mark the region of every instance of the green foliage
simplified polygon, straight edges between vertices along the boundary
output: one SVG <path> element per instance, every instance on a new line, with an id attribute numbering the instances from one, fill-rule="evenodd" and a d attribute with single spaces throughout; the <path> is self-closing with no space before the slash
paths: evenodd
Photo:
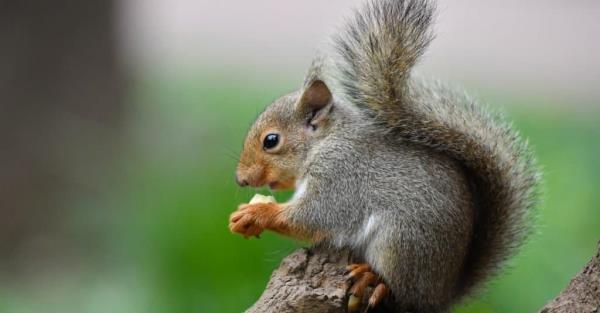
<path id="1" fill-rule="evenodd" d="M 228 216 L 240 203 L 248 201 L 256 191 L 237 187 L 234 181 L 234 171 L 245 132 L 261 109 L 278 96 L 294 87 L 294 82 L 278 81 L 276 85 L 261 81 L 240 80 L 230 77 L 212 77 L 206 76 L 148 79 L 138 84 L 132 95 L 135 108 L 130 111 L 131 143 L 126 157 L 121 160 L 122 175 L 112 190 L 112 210 L 106 210 L 106 214 L 112 214 L 114 223 L 104 228 L 110 249 L 108 260 L 83 269 L 83 277 L 64 276 L 49 282 L 37 281 L 39 292 L 33 294 L 4 286 L 0 293 L 0 311 L 21 312 L 225 312 L 241 312 L 255 301 L 263 290 L 272 270 L 277 267 L 282 258 L 302 244 L 266 232 L 260 239 L 246 239 L 228 232 Z M 546 108 L 539 100 L 495 95 L 487 99 L 493 107 L 506 107 L 510 117 L 532 144 L 544 169 L 544 200 L 538 212 L 537 231 L 504 273 L 491 283 L 481 296 L 459 308 L 456 312 L 534 312 L 557 294 L 590 258 L 600 237 L 600 195 L 597 191 L 600 181 L 600 132 L 598 115 L 566 114 Z M 284 201 L 290 194 L 275 194 L 279 201 Z M 523 102 L 539 104 L 523 106 Z"/>
<path id="2" fill-rule="evenodd" d="M 286 89 L 278 86 L 245 86 L 205 79 L 191 79 L 182 81 L 153 81 L 144 83 L 139 93 L 142 113 L 147 114 L 138 121 L 141 137 L 148 141 L 141 159 L 128 175 L 135 192 L 131 198 L 133 208 L 123 236 L 131 236 L 131 232 L 137 233 L 138 239 L 131 242 L 144 257 L 140 265 L 153 280 L 156 306 L 167 312 L 239 312 L 251 305 L 264 288 L 272 271 L 283 257 L 299 244 L 267 233 L 259 240 L 246 240 L 227 231 L 228 214 L 240 203 L 247 201 L 255 191 L 238 188 L 233 179 L 236 158 L 247 128 L 261 109 Z M 564 114 L 535 105 L 522 110 L 518 99 L 496 96 L 489 103 L 494 107 L 508 107 L 509 115 L 532 144 L 545 171 L 544 200 L 538 212 L 538 231 L 500 277 L 491 283 L 481 297 L 460 308 L 457 312 L 533 312 L 558 293 L 591 256 L 600 234 L 600 213 L 597 209 L 600 197 L 595 191 L 600 183 L 600 165 L 596 160 L 600 152 L 598 119 L 590 117 Z M 288 195 L 276 195 L 281 202 Z"/>

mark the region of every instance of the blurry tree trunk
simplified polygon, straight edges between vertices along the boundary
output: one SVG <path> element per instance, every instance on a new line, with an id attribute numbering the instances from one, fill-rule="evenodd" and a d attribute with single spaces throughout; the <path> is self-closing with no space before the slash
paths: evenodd
<path id="1" fill-rule="evenodd" d="M 66 0 L 47 1 L 25 0 L 21 1 L 0 1 L 0 257 L 4 263 L 25 250 L 34 250 L 37 258 L 47 250 L 60 249 L 62 225 L 68 219 L 66 203 L 76 194 L 94 194 L 106 163 L 113 151 L 123 110 L 120 89 L 122 83 L 116 54 L 114 1 L 100 0 L 72 1 Z M 41 238 L 52 243 L 38 245 Z"/>
<path id="2" fill-rule="evenodd" d="M 347 300 L 346 293 L 348 287 L 344 270 L 345 266 L 351 262 L 349 251 L 337 251 L 320 248 L 298 250 L 285 258 L 279 268 L 274 271 L 266 289 L 258 300 L 246 313 L 288 313 L 301 312 L 324 313 L 345 313 Z M 540 313 L 600 313 L 600 242 L 597 254 L 571 282 L 563 292 L 542 309 Z M 392 312 L 390 308 L 380 307 L 368 312 Z M 358 312 L 364 312 L 363 306 Z"/>
<path id="3" fill-rule="evenodd" d="M 600 312 L 600 242 L 596 254 L 589 263 L 585 266 L 583 270 L 574 277 L 566 288 L 554 299 L 545 306 L 540 312 L 543 313 L 596 313 Z"/>

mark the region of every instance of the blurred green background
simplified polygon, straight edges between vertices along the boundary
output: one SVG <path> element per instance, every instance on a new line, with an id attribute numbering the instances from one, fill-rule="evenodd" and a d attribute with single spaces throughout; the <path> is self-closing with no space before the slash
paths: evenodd
<path id="1" fill-rule="evenodd" d="M 266 234 L 259 240 L 247 240 L 229 233 L 226 226 L 228 215 L 239 203 L 247 201 L 255 191 L 238 188 L 232 181 L 236 158 L 247 128 L 264 105 L 294 86 L 294 82 L 279 85 L 236 82 L 213 78 L 189 78 L 176 81 L 148 80 L 140 88 L 138 96 L 145 98 L 144 103 L 153 103 L 145 125 L 156 125 L 156 119 L 162 120 L 145 158 L 129 176 L 135 178 L 131 185 L 142 186 L 131 199 L 134 205 L 144 203 L 144 211 L 150 209 L 144 222 L 124 224 L 123 237 L 144 234 L 133 243 L 152 265 L 148 264 L 155 286 L 160 286 L 156 300 L 170 312 L 239 312 L 251 305 L 264 288 L 272 270 L 277 267 L 281 259 L 299 245 L 273 234 Z M 525 137 L 529 138 L 544 169 L 544 201 L 539 210 L 537 233 L 511 263 L 506 273 L 492 283 L 481 299 L 464 307 L 458 312 L 533 312 L 556 295 L 590 258 L 600 237 L 600 195 L 597 191 L 600 181 L 600 167 L 596 159 L 600 151 L 598 115 L 566 115 L 558 111 L 544 110 L 545 99 L 520 98 L 488 93 L 482 96 L 492 107 L 505 107 Z M 539 109 L 523 108 L 525 102 L 540 101 Z M 286 195 L 275 194 L 279 201 L 285 200 Z M 134 220 L 141 210 L 133 210 Z M 199 100 L 209 105 L 198 107 Z M 186 144 L 195 141 L 203 143 L 199 145 Z M 182 154 L 179 149 L 191 149 Z"/>
<path id="2" fill-rule="evenodd" d="M 262 55 L 275 63 L 268 69 L 261 62 L 239 67 L 234 56 L 192 55 L 198 62 L 175 66 L 137 64 L 140 60 L 119 51 L 104 30 L 95 33 L 97 23 L 115 32 L 114 12 L 137 8 L 135 0 L 108 7 L 101 1 L 91 1 L 80 7 L 66 6 L 81 14 L 62 27 L 61 6 L 57 4 L 53 15 L 25 5 L 5 8 L 14 18 L 0 29 L 22 35 L 3 39 L 33 38 L 31 42 L 18 40 L 3 47 L 10 57 L 4 59 L 3 94 L 1 125 L 5 127 L 0 172 L 6 175 L 0 179 L 1 211 L 0 312 L 242 312 L 256 300 L 282 258 L 303 244 L 268 233 L 257 239 L 246 240 L 227 231 L 228 216 L 241 202 L 247 202 L 255 192 L 267 193 L 271 191 L 238 188 L 234 181 L 234 170 L 245 132 L 265 105 L 299 85 L 303 73 L 293 66 L 277 69 L 280 55 Z M 528 89 L 507 87 L 504 80 L 481 83 L 465 74 L 457 81 L 492 107 L 505 111 L 535 150 L 544 171 L 543 201 L 537 214 L 536 231 L 519 254 L 479 297 L 458 308 L 456 312 L 534 312 L 559 293 L 594 253 L 600 234 L 600 162 L 600 115 L 599 98 L 592 92 L 583 97 L 569 97 L 569 88 L 558 91 L 551 85 Z M 125 36 L 120 45 L 146 48 L 137 37 Z M 126 33 L 145 24 L 133 19 L 135 26 L 115 29 Z M 157 11 L 178 6 L 159 1 Z M 32 25 L 34 14 L 50 19 Z M 178 24 L 173 20 L 149 20 L 164 25 Z M 290 193 L 274 193 L 278 201 L 284 201 Z M 495 78 L 495 68 L 482 75 Z M 165 48 L 157 44 L 150 54 Z M 308 63 L 310 56 L 302 56 L 302 62 Z M 523 62 L 534 62 L 535 54 Z M 579 84 L 586 92 L 593 89 Z M 100 19 L 97 12 L 108 13 Z"/>
<path id="3" fill-rule="evenodd" d="M 74 277 L 68 275 L 40 281 L 22 288 L 4 289 L 0 309 L 10 312 L 83 312 L 241 312 L 257 299 L 280 260 L 301 244 L 267 233 L 259 239 L 247 240 L 229 233 L 227 226 L 228 215 L 239 203 L 247 201 L 257 191 L 238 188 L 233 178 L 237 155 L 247 128 L 264 105 L 295 85 L 291 80 L 272 84 L 255 83 L 251 80 L 235 81 L 212 77 L 185 77 L 177 79 L 146 78 L 136 86 L 133 96 L 143 105 L 136 114 L 134 140 L 137 152 L 120 161 L 121 174 L 113 189 L 112 200 L 118 211 L 103 227 L 110 227 L 105 237 L 108 246 L 106 254 L 90 268 L 78 269 Z M 537 231 L 501 277 L 493 281 L 481 298 L 461 308 L 458 312 L 533 312 L 558 293 L 591 257 L 600 235 L 600 196 L 597 191 L 600 181 L 600 166 L 596 160 L 600 152 L 598 115 L 572 115 L 550 110 L 523 108 L 522 103 L 548 100 L 505 96 L 485 92 L 483 96 L 491 106 L 505 107 L 525 137 L 529 137 L 544 169 L 544 201 L 539 210 Z M 277 200 L 282 201 L 289 195 L 276 193 Z"/>

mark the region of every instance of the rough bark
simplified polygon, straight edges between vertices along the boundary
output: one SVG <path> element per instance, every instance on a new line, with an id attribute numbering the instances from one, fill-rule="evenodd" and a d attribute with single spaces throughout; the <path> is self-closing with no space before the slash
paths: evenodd
<path id="1" fill-rule="evenodd" d="M 348 264 L 350 257 L 347 251 L 339 252 L 317 248 L 315 249 L 301 249 L 286 257 L 279 268 L 275 270 L 265 291 L 256 303 L 246 312 L 251 313 L 276 312 L 286 313 L 297 312 L 325 312 L 329 313 L 344 312 L 346 281 L 344 274 L 344 267 Z"/>
<path id="2" fill-rule="evenodd" d="M 253 306 L 245 312 L 250 313 L 268 313 L 272 312 L 285 313 L 300 312 L 331 313 L 346 312 L 347 297 L 346 292 L 348 286 L 344 270 L 345 266 L 352 262 L 349 251 L 334 251 L 318 247 L 311 249 L 302 249 L 297 251 L 285 258 L 279 268 L 275 270 L 263 294 Z M 597 254 L 571 282 L 564 291 L 542 309 L 540 313 L 600 313 L 600 244 Z M 390 311 L 384 307 L 377 312 Z M 360 308 L 359 312 L 364 312 L 364 308 Z"/>
<path id="3" fill-rule="evenodd" d="M 355 261 L 348 250 L 338 251 L 321 247 L 301 249 L 286 257 L 282 262 L 279 268 L 274 271 L 266 289 L 258 300 L 246 313 L 266 313 L 273 312 L 282 313 L 305 312 L 330 313 L 347 312 L 346 308 L 348 300 L 347 294 L 348 282 L 345 272 L 345 267 Z M 375 309 L 369 310 L 370 313 L 383 313 L 389 311 L 388 304 L 384 303 Z M 369 291 L 363 300 L 364 305 L 359 308 L 357 312 L 365 312 Z"/>
<path id="4" fill-rule="evenodd" d="M 595 256 L 592 259 L 571 281 L 567 287 L 555 298 L 544 307 L 540 312 L 543 313 L 596 313 L 600 312 L 600 242 Z"/>

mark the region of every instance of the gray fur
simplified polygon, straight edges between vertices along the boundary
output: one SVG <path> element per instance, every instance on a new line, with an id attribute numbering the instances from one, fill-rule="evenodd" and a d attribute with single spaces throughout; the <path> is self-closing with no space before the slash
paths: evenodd
<path id="1" fill-rule="evenodd" d="M 324 240 L 334 247 L 350 247 L 367 262 L 383 277 L 404 309 L 425 312 L 448 306 L 456 296 L 456 284 L 460 277 L 472 233 L 473 219 L 473 201 L 466 174 L 460 164 L 443 154 L 401 139 L 382 135 L 387 130 L 379 125 L 365 123 L 366 117 L 343 111 L 343 105 L 338 105 L 331 119 L 335 121 L 345 121 L 333 125 L 328 135 L 310 150 L 300 180 L 307 180 L 307 189 L 303 196 L 291 202 L 291 206 L 287 211 L 295 224 L 303 225 L 315 232 L 325 230 L 332 235 Z M 365 232 L 370 218 L 374 219 L 369 231 Z"/>
<path id="2" fill-rule="evenodd" d="M 536 186 L 540 178 L 535 161 L 526 144 L 513 129 L 498 116 L 486 112 L 472 99 L 437 82 L 429 82 L 413 78 L 410 71 L 432 38 L 430 27 L 434 7 L 427 0 L 372 0 L 354 15 L 334 41 L 337 54 L 331 56 L 337 69 L 327 66 L 327 57 L 315 58 L 300 92 L 290 94 L 273 103 L 259 118 L 245 143 L 250 146 L 265 127 L 277 123 L 289 140 L 281 155 L 266 156 L 271 162 L 294 172 L 300 187 L 284 212 L 290 220 L 310 232 L 324 234 L 321 241 L 336 247 L 349 247 L 366 260 L 391 288 L 400 309 L 418 312 L 442 312 L 488 279 L 522 242 L 528 232 L 528 214 L 537 202 Z M 328 86 L 340 86 L 339 90 L 333 90 L 333 105 L 326 122 L 313 132 L 303 129 L 310 114 L 302 104 L 301 96 L 314 80 L 324 80 Z"/>
<path id="3" fill-rule="evenodd" d="M 495 270 L 523 241 L 528 232 L 528 214 L 538 201 L 536 187 L 540 178 L 536 163 L 525 141 L 499 116 L 485 111 L 472 99 L 437 82 L 427 82 L 410 77 L 411 69 L 423 52 L 432 37 L 430 26 L 434 6 L 425 0 L 381 0 L 370 2 L 349 21 L 345 29 L 336 39 L 337 48 L 342 59 L 339 63 L 343 93 L 347 94 L 353 104 L 364 109 L 366 113 L 387 126 L 395 134 L 412 142 L 435 149 L 457 160 L 466 168 L 477 195 L 476 221 L 470 251 L 460 284 L 459 293 L 463 294 L 472 290 L 492 274 Z"/>

